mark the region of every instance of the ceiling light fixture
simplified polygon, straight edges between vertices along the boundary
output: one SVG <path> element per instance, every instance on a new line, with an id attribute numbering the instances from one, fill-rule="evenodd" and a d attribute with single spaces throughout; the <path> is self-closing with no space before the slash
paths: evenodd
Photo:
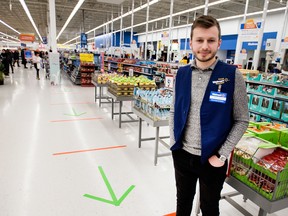
<path id="1" fill-rule="evenodd" d="M 101 28 L 106 25 L 116 21 L 120 19 L 121 19 L 121 15 L 117 17 L 112 20 L 109 21 L 99 26 L 97 26 L 97 27 L 86 32 L 86 34 L 88 34 L 96 30 Z M 147 3 L 143 5 L 142 5 L 137 8 L 134 9 L 134 13 L 138 11 L 147 7 L 148 5 L 148 3 Z M 78 38 L 80 38 L 80 36 L 78 36 L 64 43 L 64 45 L 73 41 L 77 39 Z M 122 15 L 122 19 L 123 18 L 127 16 L 132 14 L 132 11 L 130 11 Z M 158 0 L 151 0 L 153 1 L 149 2 L 149 6 L 150 6 L 160 1 Z"/>
<path id="2" fill-rule="evenodd" d="M 13 41 L 7 38 L 1 37 L 3 41 L 4 40 L 7 42 L 19 43 L 20 42 Z"/>
<path id="3" fill-rule="evenodd" d="M 0 34 L 1 34 L 7 37 L 11 38 L 15 40 L 20 41 L 19 39 L 9 35 L 2 32 L 0 32 Z"/>
<path id="4" fill-rule="evenodd" d="M 224 18 L 217 19 L 218 21 L 222 21 L 234 19 L 244 17 L 243 13 L 242 15 L 237 15 Z M 280 11 L 285 10 L 285 7 L 280 7 L 282 8 L 270 9 L 272 10 L 267 10 L 267 13 L 277 12 Z M 246 16 L 251 16 L 263 14 L 263 11 L 257 11 L 259 12 L 255 12 L 246 14 Z"/>
<path id="5" fill-rule="evenodd" d="M 58 40 L 60 36 L 66 28 L 67 26 L 74 16 L 84 2 L 86 0 L 79 0 L 75 7 L 69 16 L 67 20 L 62 28 L 56 38 L 56 40 Z"/>
<path id="6" fill-rule="evenodd" d="M 19 34 L 22 34 L 20 32 L 16 30 L 12 27 L 4 22 L 5 21 L 0 20 L 0 24 L 1 23 L 9 28 Z"/>
<path id="7" fill-rule="evenodd" d="M 217 19 L 219 22 L 222 21 L 235 19 L 243 17 L 245 15 L 241 14 L 243 15 L 237 15 L 223 18 Z M 279 8 L 268 10 L 267 13 L 269 13 L 281 11 L 287 9 L 284 7 L 280 8 Z M 250 16 L 258 15 L 263 14 L 263 11 L 257 11 L 259 12 L 255 12 L 246 14 L 247 17 Z M 171 29 L 183 28 L 188 27 L 186 26 L 191 27 L 191 24 L 184 24 L 186 25 L 177 26 Z M 167 28 L 163 28 L 162 26 L 162 29 L 152 31 L 154 32 L 152 33 L 163 31 L 169 29 Z M 144 32 L 142 33 L 133 34 L 136 36 L 143 35 L 147 34 Z M 148 32 L 146 33 L 150 34 L 153 32 Z"/>
<path id="8" fill-rule="evenodd" d="M 27 6 L 24 0 L 19 0 L 28 17 L 33 26 L 39 37 L 42 42 L 43 42 L 42 37 L 40 34 L 38 29 L 33 19 Z"/>

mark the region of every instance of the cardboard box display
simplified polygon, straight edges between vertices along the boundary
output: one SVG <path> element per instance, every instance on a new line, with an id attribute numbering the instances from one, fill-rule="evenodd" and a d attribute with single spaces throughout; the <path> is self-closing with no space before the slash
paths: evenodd
<path id="1" fill-rule="evenodd" d="M 276 75 L 272 73 L 268 74 L 260 74 L 262 75 L 260 80 L 261 82 L 272 83 L 276 83 L 278 79 L 278 75 Z"/>
<path id="2" fill-rule="evenodd" d="M 269 114 L 270 111 L 272 106 L 273 100 L 272 98 L 261 97 L 260 100 L 260 107 L 259 112 L 263 113 L 264 114 Z"/>
<path id="3" fill-rule="evenodd" d="M 250 105 L 252 96 L 251 94 L 247 94 L 247 99 L 248 109 L 250 109 Z"/>
<path id="4" fill-rule="evenodd" d="M 247 86 L 246 90 L 248 91 L 246 92 L 255 92 L 262 93 L 263 86 L 258 84 L 254 84 L 248 83 Z"/>
<path id="5" fill-rule="evenodd" d="M 260 115 L 253 113 L 249 112 L 249 120 L 251 121 L 255 121 L 256 122 L 260 121 L 261 117 Z"/>
<path id="6" fill-rule="evenodd" d="M 247 80 L 256 81 L 260 81 L 262 76 L 261 74 L 254 75 L 249 73 L 247 73 Z"/>
<path id="7" fill-rule="evenodd" d="M 281 113 L 283 105 L 283 101 L 277 100 L 274 99 L 272 105 L 272 106 L 269 113 L 268 114 L 268 115 L 276 118 L 280 118 Z"/>
<path id="8" fill-rule="evenodd" d="M 260 106 L 260 102 L 261 96 L 256 95 L 252 95 L 250 106 L 250 108 L 251 110 L 259 112 Z"/>
<path id="9" fill-rule="evenodd" d="M 274 96 L 276 94 L 277 90 L 277 88 L 269 86 L 263 86 L 261 90 L 262 92 L 261 93 Z"/>
<path id="10" fill-rule="evenodd" d="M 283 111 L 281 115 L 281 120 L 282 120 L 287 123 L 288 123 L 288 102 L 284 102 L 283 109 Z"/>

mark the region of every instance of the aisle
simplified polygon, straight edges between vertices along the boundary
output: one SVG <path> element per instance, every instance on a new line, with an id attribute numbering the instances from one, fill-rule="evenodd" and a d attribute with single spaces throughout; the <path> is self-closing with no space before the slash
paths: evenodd
<path id="1" fill-rule="evenodd" d="M 0 152 L 0 216 L 109 216 L 113 215 L 126 216 L 162 216 L 175 211 L 175 186 L 171 157 L 160 158 L 157 166 L 153 166 L 153 142 L 146 142 L 139 150 L 137 142 L 138 129 L 137 123 L 123 124 L 121 129 L 118 128 L 118 118 L 111 120 L 111 106 L 106 104 L 101 108 L 94 103 L 94 88 L 85 88 L 73 85 L 64 75 L 61 86 L 51 86 L 42 71 L 40 81 L 36 80 L 35 71 L 31 69 L 24 69 L 15 67 L 15 73 L 5 80 L 5 85 L 0 87 L 0 125 L 1 129 Z M 225 201 L 221 201 L 221 215 L 226 216 L 230 215 L 237 216 L 242 215 Z M 256 215 L 259 208 L 248 201 L 243 204 L 245 208 Z M 143 123 L 143 130 L 146 135 L 154 135 L 154 129 Z M 283 216 L 288 212 L 284 210 L 272 216 Z M 238 196 L 236 202 L 242 202 L 242 197 Z M 225 191 L 231 191 L 229 187 L 225 185 Z M 126 103 L 126 110 L 130 103 Z"/>

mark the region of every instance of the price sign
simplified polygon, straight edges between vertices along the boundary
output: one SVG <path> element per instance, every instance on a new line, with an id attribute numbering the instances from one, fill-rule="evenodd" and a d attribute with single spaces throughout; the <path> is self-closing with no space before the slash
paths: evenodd
<path id="1" fill-rule="evenodd" d="M 133 76 L 134 74 L 134 72 L 133 68 L 130 68 L 129 71 L 129 76 Z"/>
<path id="2" fill-rule="evenodd" d="M 165 79 L 165 87 L 168 88 L 173 88 L 174 83 L 174 79 L 173 75 L 170 75 L 166 74 Z"/>

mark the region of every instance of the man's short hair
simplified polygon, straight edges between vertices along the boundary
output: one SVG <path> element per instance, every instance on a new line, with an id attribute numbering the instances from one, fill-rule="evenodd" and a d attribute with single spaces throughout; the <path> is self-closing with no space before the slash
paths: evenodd
<path id="1" fill-rule="evenodd" d="M 221 31 L 219 23 L 214 17 L 207 15 L 203 15 L 199 17 L 193 22 L 193 23 L 191 27 L 191 32 L 190 39 L 192 39 L 193 35 L 193 30 L 198 27 L 207 29 L 212 27 L 215 26 L 216 26 L 219 32 L 218 36 L 220 41 L 221 37 Z"/>

